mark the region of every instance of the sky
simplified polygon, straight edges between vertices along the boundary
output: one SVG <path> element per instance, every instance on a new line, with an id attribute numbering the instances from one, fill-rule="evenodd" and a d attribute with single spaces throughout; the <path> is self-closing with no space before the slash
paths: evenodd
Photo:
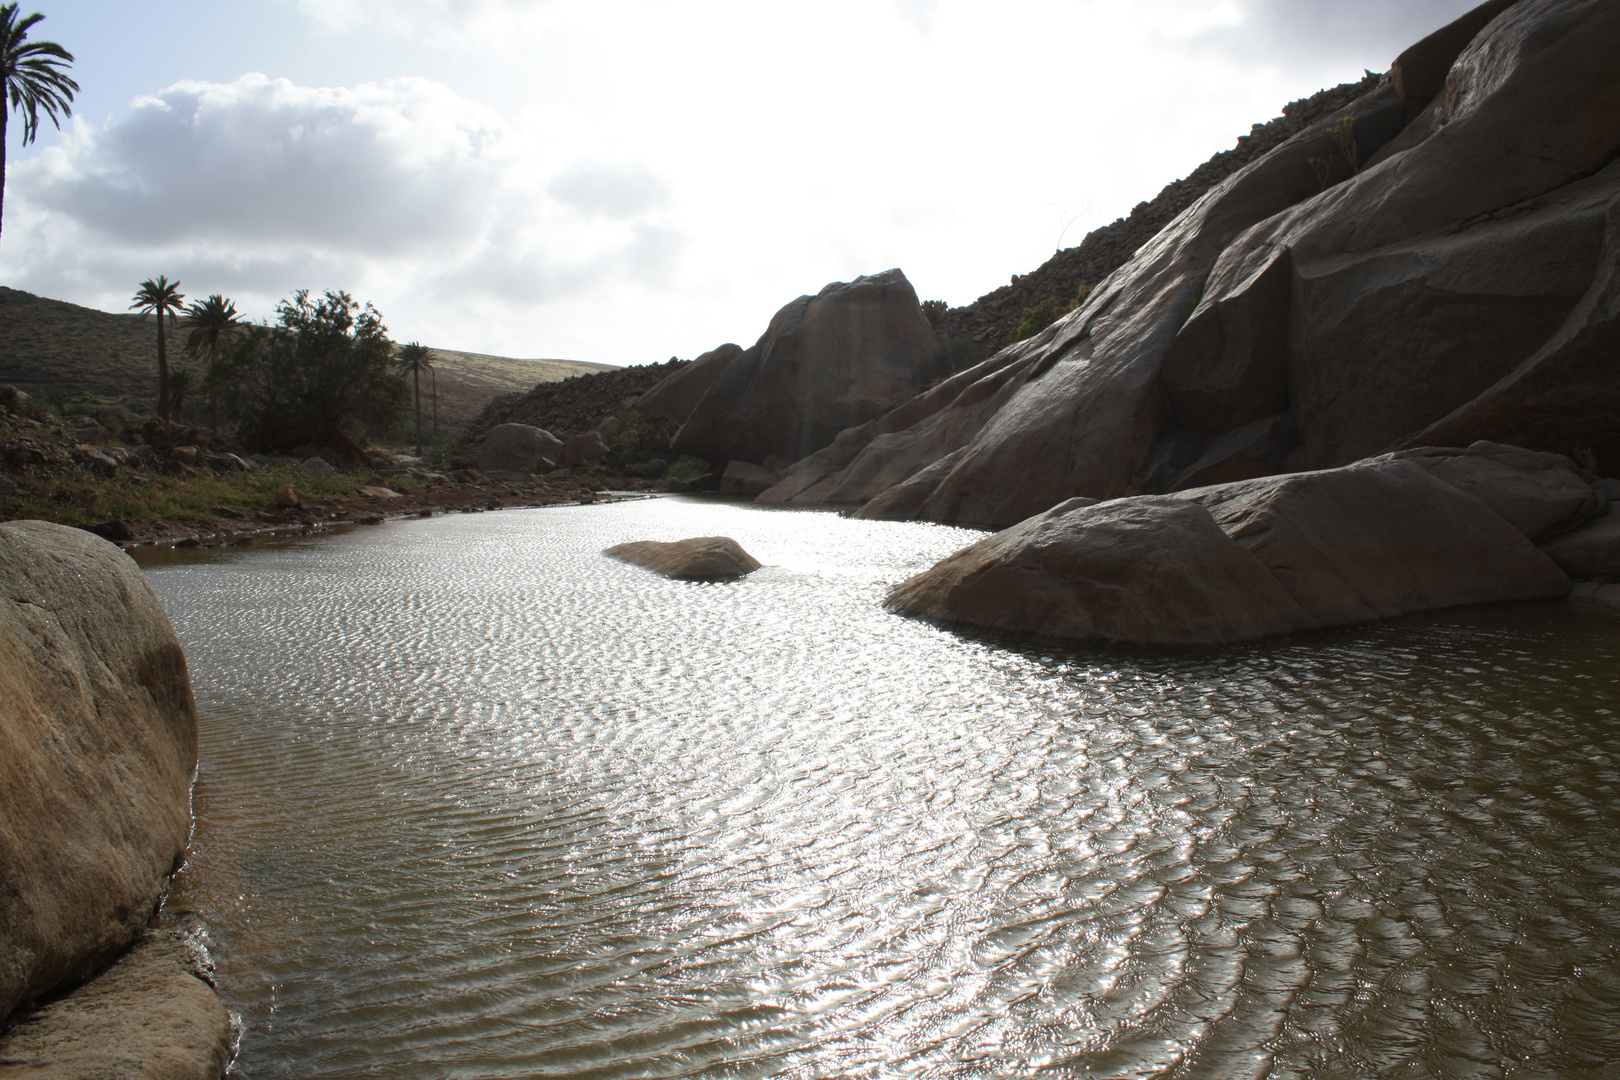
<path id="1" fill-rule="evenodd" d="M 923 298 L 964 305 L 1123 214 L 1301 96 L 1387 67 L 1400 50 L 1474 6 L 1468 0 L 824 0 L 22 0 L 21 9 L 46 15 L 30 35 L 69 48 L 80 89 L 71 120 L 23 147 L 17 122 L 8 126 L 0 284 L 109 311 L 125 310 L 139 281 L 164 273 L 191 298 L 222 292 L 259 320 L 296 289 L 341 289 L 378 307 L 395 339 L 476 352 L 633 365 L 694 356 L 728 340 L 751 345 L 780 306 L 827 283 L 900 266 Z"/>

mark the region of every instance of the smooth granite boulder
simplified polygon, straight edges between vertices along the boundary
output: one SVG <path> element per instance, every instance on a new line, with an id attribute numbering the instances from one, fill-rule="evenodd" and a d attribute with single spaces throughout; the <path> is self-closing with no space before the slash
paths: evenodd
<path id="1" fill-rule="evenodd" d="M 744 352 L 742 348 L 731 342 L 703 354 L 678 371 L 665 377 L 637 399 L 634 408 L 643 415 L 649 417 L 664 416 L 681 425 L 685 422 L 709 388 L 730 363 Z"/>
<path id="2" fill-rule="evenodd" d="M 197 753 L 196 713 L 185 658 L 164 610 L 134 562 L 114 545 L 85 531 L 37 521 L 0 523 L 0 1018 L 24 1001 L 91 975 L 137 939 L 185 852 L 190 830 L 190 786 Z"/>
<path id="3" fill-rule="evenodd" d="M 1254 479 L 1160 496 L 1139 496 L 1096 503 L 1076 498 L 973 545 L 896 587 L 887 599 L 890 610 L 941 621 L 1080 639 L 1148 644 L 1222 644 L 1472 603 L 1546 598 L 1568 594 L 1570 579 L 1518 530 L 1480 503 L 1407 461 L 1382 459 L 1331 470 Z"/>
<path id="4" fill-rule="evenodd" d="M 664 576 L 680 580 L 707 581 L 737 578 L 759 569 L 761 564 L 744 550 L 735 540 L 725 537 L 700 537 L 674 542 L 639 541 L 618 545 L 604 551 L 607 555 L 646 568 Z"/>
<path id="5" fill-rule="evenodd" d="M 608 451 L 607 442 L 600 431 L 593 430 L 570 437 L 563 443 L 561 463 L 568 466 L 599 463 L 605 457 Z"/>
<path id="6" fill-rule="evenodd" d="M 482 472 L 499 471 L 528 474 L 544 470 L 562 460 L 564 443 L 549 432 L 531 425 L 509 423 L 496 426 L 487 433 L 479 449 L 478 467 Z"/>
<path id="7" fill-rule="evenodd" d="M 1147 496 L 1071 507 L 1067 503 L 978 542 L 896 587 L 886 600 L 890 610 L 949 623 L 966 623 L 999 630 L 1090 640 L 1168 644 L 1210 644 L 1275 636 L 1311 626 L 1308 616 L 1254 555 L 1229 540 L 1205 508 L 1175 497 Z"/>
<path id="8" fill-rule="evenodd" d="M 814 297 L 802 296 L 778 311 L 758 343 L 727 363 L 672 441 L 672 449 L 719 465 L 735 459 L 760 464 L 773 453 L 794 462 L 830 443 L 840 430 L 862 424 L 905 402 L 944 373 L 941 345 L 920 308 L 914 289 L 898 269 L 829 285 Z"/>
<path id="9" fill-rule="evenodd" d="M 1560 455 L 1481 441 L 1465 449 L 1428 447 L 1395 453 L 1392 457 L 1411 462 L 1444 482 L 1480 500 L 1534 541 L 1540 542 L 1581 526 L 1604 508 L 1605 501 L 1594 489 L 1571 459 Z"/>

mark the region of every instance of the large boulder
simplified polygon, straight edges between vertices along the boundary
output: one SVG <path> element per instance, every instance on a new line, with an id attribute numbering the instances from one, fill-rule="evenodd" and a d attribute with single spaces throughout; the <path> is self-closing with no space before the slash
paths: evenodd
<path id="1" fill-rule="evenodd" d="M 479 451 L 478 468 L 483 472 L 498 471 L 528 474 L 543 470 L 547 461 L 554 465 L 562 459 L 564 443 L 547 431 L 531 425 L 514 423 L 496 425 L 485 437 Z"/>
<path id="2" fill-rule="evenodd" d="M 568 466 L 597 463 L 603 460 L 608 452 L 608 445 L 601 431 L 592 430 L 582 434 L 569 437 L 563 444 L 562 449 L 561 463 Z"/>
<path id="3" fill-rule="evenodd" d="M 1587 523 L 1580 528 L 1556 537 L 1542 544 L 1542 549 L 1572 578 L 1620 581 L 1620 507 L 1612 507 L 1607 513 Z"/>
<path id="4" fill-rule="evenodd" d="M 728 343 L 701 355 L 690 364 L 665 377 L 637 399 L 634 408 L 645 417 L 663 416 L 681 425 L 685 422 L 704 395 L 727 366 L 744 352 L 739 345 Z"/>
<path id="5" fill-rule="evenodd" d="M 90 976 L 137 939 L 185 852 L 190 830 L 190 786 L 197 753 L 196 713 L 183 653 L 162 607 L 133 561 L 114 545 L 87 532 L 41 521 L 0 523 L 0 903 L 0 1018 L 20 1003 Z"/>
<path id="6" fill-rule="evenodd" d="M 867 422 L 900 405 L 944 373 L 942 348 L 920 307 L 914 289 L 898 269 L 844 283 L 829 284 L 816 297 L 801 296 L 778 312 L 757 344 L 731 360 L 702 397 L 672 442 L 672 448 L 718 464 L 737 459 L 759 464 L 773 454 L 795 462 L 831 442 L 840 430 Z"/>
<path id="7" fill-rule="evenodd" d="M 1466 449 L 1430 447 L 1400 452 L 1392 456 L 1409 461 L 1455 488 L 1475 497 L 1534 541 L 1540 542 L 1579 527 L 1606 508 L 1606 501 L 1569 458 L 1556 454 L 1531 451 L 1481 440 Z"/>
<path id="8" fill-rule="evenodd" d="M 1329 468 L 1398 447 L 1495 441 L 1562 453 L 1609 471 L 1620 462 L 1620 370 L 1611 362 L 1620 344 L 1620 82 L 1620 7 L 1607 0 L 1493 0 L 1404 53 L 1393 77 L 1212 188 L 1096 288 L 1081 307 L 1030 340 L 1008 347 L 950 402 L 897 423 L 882 417 L 852 459 L 788 470 L 794 487 L 771 495 L 795 501 L 875 499 L 874 483 L 913 485 L 903 500 L 927 519 L 1004 527 L 1072 496 L 1107 498 L 1166 491 L 1250 472 Z M 955 461 L 918 501 L 913 480 L 948 454 Z"/>
<path id="9" fill-rule="evenodd" d="M 760 568 L 761 564 L 744 550 L 735 540 L 727 537 L 700 537 L 674 542 L 639 541 L 618 545 L 604 551 L 609 556 L 638 565 L 667 577 L 679 580 L 708 581 L 738 578 Z"/>
<path id="10" fill-rule="evenodd" d="M 893 589 L 887 602 L 892 610 L 942 621 L 1081 639 L 1152 644 L 1220 644 L 1466 604 L 1560 596 L 1570 591 L 1569 578 L 1519 531 L 1482 504 L 1407 461 L 1380 459 L 1332 470 L 1247 480 L 1161 496 L 1138 496 L 1109 501 L 1070 500 L 965 549 Z"/>

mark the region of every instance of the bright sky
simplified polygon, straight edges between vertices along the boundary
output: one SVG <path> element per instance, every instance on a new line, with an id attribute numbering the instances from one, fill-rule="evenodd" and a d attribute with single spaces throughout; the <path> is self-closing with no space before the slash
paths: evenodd
<path id="1" fill-rule="evenodd" d="M 47 16 L 32 34 L 72 50 L 80 89 L 71 123 L 24 149 L 12 123 L 0 250 L 0 284 L 120 312 L 141 279 L 167 273 L 191 297 L 221 291 L 258 318 L 296 288 L 342 288 L 379 306 L 395 338 L 472 351 L 626 364 L 693 356 L 727 340 L 751 345 L 779 306 L 828 282 L 901 266 L 923 298 L 966 304 L 1152 196 L 1292 99 L 1386 66 L 1403 47 L 1474 6 L 1466 0 L 765 0 L 21 0 Z"/>

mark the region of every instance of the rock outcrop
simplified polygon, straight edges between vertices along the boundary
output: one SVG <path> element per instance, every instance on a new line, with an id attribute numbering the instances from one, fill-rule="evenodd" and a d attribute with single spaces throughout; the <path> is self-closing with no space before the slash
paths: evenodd
<path id="1" fill-rule="evenodd" d="M 493 427 L 484 438 L 478 450 L 477 466 L 483 472 L 496 471 L 530 474 L 543 470 L 561 461 L 565 443 L 547 431 L 527 424 L 505 423 Z"/>
<path id="2" fill-rule="evenodd" d="M 947 622 L 1086 640 L 1157 644 L 1222 644 L 1472 603 L 1554 597 L 1569 593 L 1569 578 L 1519 530 L 1481 503 L 1406 460 L 1382 458 L 1336 469 L 1255 479 L 1157 496 L 1139 496 L 1099 502 L 1077 497 L 981 541 L 894 588 L 888 599 L 890 610 Z"/>
<path id="3" fill-rule="evenodd" d="M 162 607 L 135 564 L 115 546 L 85 531 L 42 522 L 0 523 L 0 1020 L 21 1004 L 89 979 L 138 939 L 186 849 L 190 830 L 190 786 L 197 753 L 196 714 L 183 653 Z M 228 1043 L 229 1025 L 211 989 L 182 972 L 184 993 L 213 999 L 213 1006 L 191 1016 L 163 1033 L 165 1002 L 146 998 L 129 1003 L 121 1034 L 106 1041 L 132 1045 L 142 1024 L 150 1037 L 200 1040 L 218 1050 Z M 63 1001 L 101 1000 L 124 993 L 99 975 Z M 109 1068 L 100 1071 L 48 1071 L 38 1075 L 160 1075 Z M 0 1040 L 0 1060 L 16 1061 L 8 1037 Z M 12 1028 L 26 1039 L 31 1018 Z"/>
<path id="4" fill-rule="evenodd" d="M 677 424 L 684 424 L 704 395 L 729 364 L 743 353 L 742 347 L 728 343 L 701 355 L 688 365 L 665 377 L 639 397 L 634 408 L 645 417 L 665 417 Z"/>
<path id="5" fill-rule="evenodd" d="M 828 444 L 843 429 L 868 422 L 908 400 L 943 373 L 941 345 L 920 309 L 914 289 L 899 270 L 828 285 L 815 297 L 803 296 L 779 310 L 756 345 L 732 359 L 711 385 L 674 438 L 671 449 L 720 465 L 735 459 L 761 465 L 772 454 L 794 462 Z"/>
<path id="6" fill-rule="evenodd" d="M 735 540 L 725 537 L 702 537 L 672 542 L 639 541 L 618 545 L 605 551 L 606 555 L 637 565 L 677 580 L 710 581 L 738 578 L 759 569 L 761 564 L 744 550 Z"/>
<path id="7" fill-rule="evenodd" d="M 151 932 L 107 970 L 85 985 L 29 1014 L 0 1036 L 0 1076 L 7 1080 L 61 1080 L 105 1077 L 120 1080 L 218 1080 L 228 1064 L 233 1037 L 230 1013 L 208 983 L 195 951 L 161 931 Z"/>
<path id="8" fill-rule="evenodd" d="M 1620 345 L 1620 65 L 1620 8 L 1601 0 L 1495 0 L 1403 53 L 1390 76 L 1212 188 L 1091 291 L 1085 304 L 1035 337 L 1010 347 L 943 386 L 840 438 L 817 460 L 798 462 L 766 500 L 876 502 L 876 512 L 1000 528 L 1076 495 L 1107 499 L 1253 475 L 1339 466 L 1393 448 L 1488 440 L 1568 455 L 1604 472 L 1620 467 L 1620 372 L 1611 361 Z"/>

